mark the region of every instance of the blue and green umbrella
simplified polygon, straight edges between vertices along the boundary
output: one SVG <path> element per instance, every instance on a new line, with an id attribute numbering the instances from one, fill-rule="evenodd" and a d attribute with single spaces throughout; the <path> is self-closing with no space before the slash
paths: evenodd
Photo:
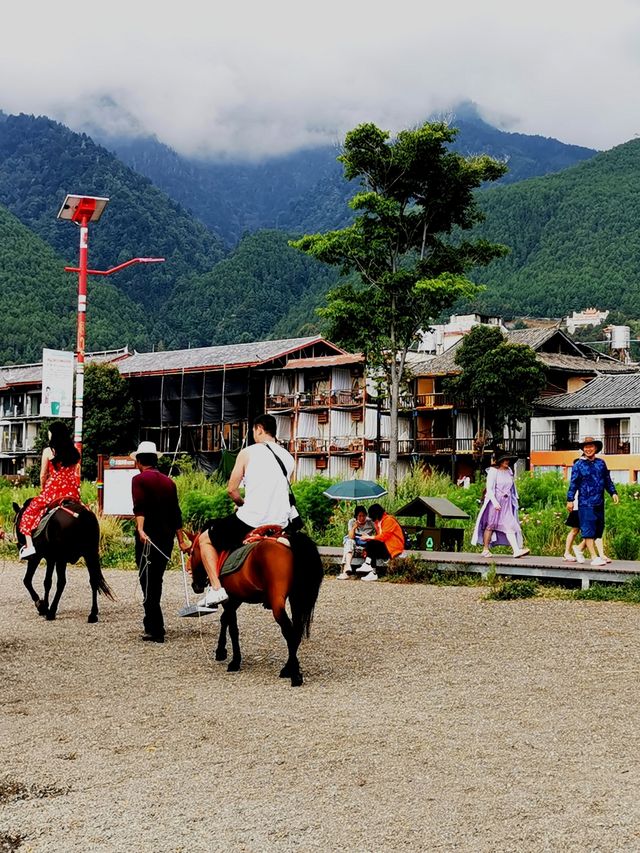
<path id="1" fill-rule="evenodd" d="M 387 493 L 387 490 L 373 481 L 358 479 L 353 479 L 335 483 L 322 493 L 332 500 L 372 500 L 380 498 Z"/>

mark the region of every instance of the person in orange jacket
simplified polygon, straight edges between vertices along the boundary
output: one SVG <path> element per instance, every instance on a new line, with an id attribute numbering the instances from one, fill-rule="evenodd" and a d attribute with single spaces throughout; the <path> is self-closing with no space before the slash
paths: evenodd
<path id="1" fill-rule="evenodd" d="M 376 570 L 378 560 L 386 560 L 398 556 L 405 549 L 405 539 L 401 526 L 395 518 L 387 513 L 380 504 L 372 504 L 369 509 L 369 517 L 374 523 L 376 530 L 375 535 L 361 535 L 361 539 L 365 542 L 366 558 L 362 569 L 368 568 L 368 573 L 361 579 L 367 581 L 375 581 L 379 579 Z"/>

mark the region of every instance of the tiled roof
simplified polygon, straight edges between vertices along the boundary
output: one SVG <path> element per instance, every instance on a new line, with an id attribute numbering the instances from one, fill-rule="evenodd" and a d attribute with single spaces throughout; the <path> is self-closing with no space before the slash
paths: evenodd
<path id="1" fill-rule="evenodd" d="M 558 353 L 541 351 L 536 353 L 538 358 L 546 367 L 561 369 L 568 372 L 583 373 L 634 373 L 638 370 L 636 366 L 627 364 L 608 357 L 597 357 L 591 358 L 563 353 Z"/>
<path id="2" fill-rule="evenodd" d="M 33 384 L 39 384 L 42 379 L 42 362 L 28 364 L 3 366 L 0 367 L 0 388 L 8 388 L 16 385 Z M 128 354 L 127 348 L 104 351 L 93 353 L 86 353 L 85 358 L 86 363 L 99 363 L 116 362 L 127 358 Z"/>
<path id="3" fill-rule="evenodd" d="M 628 373 L 638 368 L 626 365 L 611 357 L 600 353 L 587 345 L 575 343 L 559 329 L 538 329 L 507 330 L 506 338 L 509 343 L 528 345 L 535 350 L 539 358 L 547 367 L 588 374 L 596 374 L 602 372 L 623 372 Z M 457 351 L 464 338 L 443 353 L 434 357 L 429 361 L 407 363 L 414 375 L 446 375 L 458 373 L 462 370 L 455 360 Z M 559 343 L 572 350 L 574 354 L 563 352 L 551 352 L 541 348 L 556 335 L 559 335 Z"/>
<path id="4" fill-rule="evenodd" d="M 548 397 L 539 398 L 536 402 L 536 411 L 567 411 L 576 412 L 603 411 L 607 410 L 628 411 L 640 410 L 640 373 L 621 375 L 600 375 L 575 392 Z"/>
<path id="5" fill-rule="evenodd" d="M 117 364 L 122 375 L 149 374 L 175 371 L 219 368 L 246 365 L 258 365 L 300 350 L 314 343 L 319 343 L 338 354 L 344 354 L 343 350 L 316 335 L 308 337 L 246 343 L 240 344 L 146 353 L 137 353 Z"/>

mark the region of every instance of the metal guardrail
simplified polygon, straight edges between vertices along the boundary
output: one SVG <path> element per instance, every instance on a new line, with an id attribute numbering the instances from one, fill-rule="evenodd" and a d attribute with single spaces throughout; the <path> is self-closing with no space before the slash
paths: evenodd
<path id="1" fill-rule="evenodd" d="M 603 451 L 605 455 L 624 455 L 640 453 L 640 434 L 624 434 L 620 435 L 594 436 L 596 440 L 603 441 Z M 554 432 L 531 433 L 531 451 L 573 451 L 579 454 L 578 439 L 573 440 L 558 436 Z"/>

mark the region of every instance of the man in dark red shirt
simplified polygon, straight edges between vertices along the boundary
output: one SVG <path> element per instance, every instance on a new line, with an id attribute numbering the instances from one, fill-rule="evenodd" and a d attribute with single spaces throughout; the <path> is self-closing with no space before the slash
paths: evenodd
<path id="1" fill-rule="evenodd" d="M 136 524 L 135 537 L 136 560 L 144 599 L 144 631 L 141 640 L 163 643 L 165 632 L 161 604 L 163 577 L 173 546 L 174 538 L 177 534 L 179 548 L 185 552 L 190 550 L 190 544 L 182 529 L 182 520 L 175 483 L 157 469 L 158 456 L 163 455 L 157 451 L 155 443 L 144 440 L 131 455 L 140 473 L 132 479 L 133 510 Z"/>

